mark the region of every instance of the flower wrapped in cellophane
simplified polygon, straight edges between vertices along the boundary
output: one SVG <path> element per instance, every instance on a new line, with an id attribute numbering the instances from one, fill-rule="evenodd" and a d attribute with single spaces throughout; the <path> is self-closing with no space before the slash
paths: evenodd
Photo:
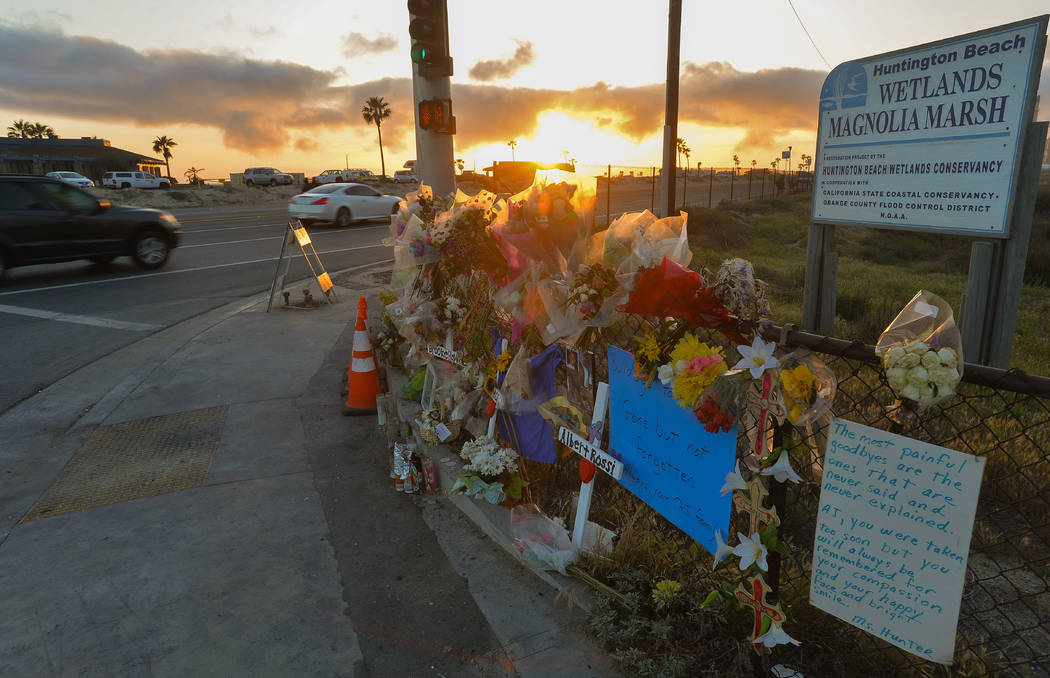
<path id="1" fill-rule="evenodd" d="M 829 411 L 833 402 L 837 384 L 835 376 L 825 364 L 811 352 L 804 350 L 799 350 L 782 359 L 777 374 L 780 384 L 780 393 L 787 413 L 786 417 L 790 423 L 800 426 L 804 426 L 818 420 Z"/>
<path id="2" fill-rule="evenodd" d="M 550 274 L 565 275 L 570 268 L 569 261 L 590 230 L 595 198 L 595 179 L 557 170 L 537 171 L 533 185 L 508 199 L 505 221 L 498 218 L 494 228 L 499 236 L 530 260 L 531 264 L 541 266 Z"/>
<path id="3" fill-rule="evenodd" d="M 720 331 L 733 341 L 743 344 L 743 338 L 733 325 L 728 311 L 717 299 L 713 288 L 705 286 L 699 273 L 685 268 L 665 256 L 657 267 L 639 269 L 634 279 L 633 288 L 626 303 L 618 307 L 619 311 L 657 317 L 671 317 L 682 320 L 691 325 Z"/>
<path id="4" fill-rule="evenodd" d="M 955 324 L 951 307 L 941 298 L 925 290 L 920 290 L 883 332 L 876 345 L 876 353 L 882 360 L 888 384 L 900 398 L 912 401 L 922 406 L 934 405 L 953 395 L 963 373 L 964 363 L 960 332 Z"/>

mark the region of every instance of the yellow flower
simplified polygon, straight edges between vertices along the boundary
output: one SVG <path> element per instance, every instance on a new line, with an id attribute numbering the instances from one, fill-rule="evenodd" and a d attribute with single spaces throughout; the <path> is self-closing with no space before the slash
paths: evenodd
<path id="1" fill-rule="evenodd" d="M 656 584 L 651 594 L 654 602 L 658 608 L 662 608 L 669 604 L 681 591 L 682 585 L 678 582 L 674 580 L 662 580 Z"/>
<path id="2" fill-rule="evenodd" d="M 780 376 L 785 404 L 790 408 L 788 418 L 790 422 L 797 423 L 813 398 L 815 375 L 808 366 L 801 364 L 794 368 L 781 370 Z"/>
<path id="3" fill-rule="evenodd" d="M 811 400 L 813 393 L 813 388 L 815 380 L 815 375 L 809 367 L 803 364 L 801 364 L 790 370 L 782 370 L 780 377 L 782 384 L 787 395 L 793 399 L 807 403 Z"/>
<path id="4" fill-rule="evenodd" d="M 660 348 L 657 340 L 651 331 L 647 331 L 645 335 L 641 338 L 634 339 L 639 345 L 637 355 L 647 362 L 652 363 L 658 361 L 660 353 Z"/>
<path id="5" fill-rule="evenodd" d="M 686 333 L 671 353 L 671 363 L 674 367 L 675 375 L 673 394 L 683 408 L 692 408 L 703 392 L 720 376 L 726 372 L 728 368 L 722 356 L 722 348 L 712 347 L 700 341 L 694 335 Z M 696 366 L 697 362 L 706 363 L 701 369 Z M 716 358 L 712 360 L 696 360 L 703 358 Z"/>
<path id="6" fill-rule="evenodd" d="M 501 372 L 505 372 L 512 360 L 512 356 L 509 351 L 503 351 L 497 358 L 497 371 Z"/>

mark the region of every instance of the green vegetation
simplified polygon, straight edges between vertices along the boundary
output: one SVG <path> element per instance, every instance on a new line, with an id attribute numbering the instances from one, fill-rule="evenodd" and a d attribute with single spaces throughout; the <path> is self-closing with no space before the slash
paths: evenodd
<path id="1" fill-rule="evenodd" d="M 958 317 L 966 287 L 971 238 L 934 234 L 920 234 L 856 227 L 836 228 L 836 245 L 839 256 L 837 315 L 834 336 L 874 344 L 884 327 L 919 289 L 928 289 L 949 301 Z M 716 269 L 721 260 L 733 255 L 752 260 L 757 276 L 770 283 L 770 298 L 776 323 L 800 322 L 811 196 L 795 195 L 783 198 L 758 200 L 747 203 L 724 203 L 717 209 L 688 206 L 690 239 L 697 264 Z M 1045 331 L 1046 318 L 1050 316 L 1050 184 L 1044 184 L 1038 197 L 1011 365 L 1033 374 L 1050 375 L 1050 338 Z"/>

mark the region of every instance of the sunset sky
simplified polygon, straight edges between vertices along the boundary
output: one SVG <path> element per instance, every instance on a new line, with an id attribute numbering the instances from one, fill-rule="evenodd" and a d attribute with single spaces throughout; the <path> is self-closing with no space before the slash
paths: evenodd
<path id="1" fill-rule="evenodd" d="M 293 3 L 262 0 L 143 2 L 40 0 L 30 3 L 0 0 L 0 119 L 5 127 L 18 117 L 51 124 L 62 137 L 100 136 L 116 146 L 149 155 L 153 137 L 164 134 L 177 140 L 171 172 L 178 178 L 191 164 L 215 179 L 257 164 L 310 174 L 345 165 L 380 169 L 376 129 L 363 121 L 359 110 L 368 96 L 384 96 L 394 111 L 382 128 L 388 174 L 414 156 L 407 8 L 403 0 Z M 452 94 L 457 124 L 456 155 L 478 169 L 511 156 L 506 140 L 517 139 L 517 159 L 560 161 L 565 150 L 582 165 L 646 166 L 660 163 L 666 58 L 667 4 L 664 0 L 551 1 L 449 0 L 451 50 L 455 65 Z M 680 134 L 692 148 L 691 165 L 730 166 L 735 152 L 743 164 L 765 166 L 790 144 L 796 155 L 814 152 L 818 91 L 829 69 L 810 42 L 786 0 L 717 3 L 685 0 L 682 20 Z M 821 53 L 832 64 L 1032 17 L 1048 11 L 1046 0 L 957 1 L 927 0 L 794 0 L 794 5 Z M 1041 120 L 1050 116 L 1050 66 L 1043 61 Z"/>

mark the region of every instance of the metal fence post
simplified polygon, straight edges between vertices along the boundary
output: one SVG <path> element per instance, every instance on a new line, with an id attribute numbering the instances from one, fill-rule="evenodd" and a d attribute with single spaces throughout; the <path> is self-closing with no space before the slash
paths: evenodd
<path id="1" fill-rule="evenodd" d="M 709 193 L 708 208 L 712 208 L 713 185 L 715 174 L 715 168 L 711 167 L 711 171 L 709 189 Z"/>

